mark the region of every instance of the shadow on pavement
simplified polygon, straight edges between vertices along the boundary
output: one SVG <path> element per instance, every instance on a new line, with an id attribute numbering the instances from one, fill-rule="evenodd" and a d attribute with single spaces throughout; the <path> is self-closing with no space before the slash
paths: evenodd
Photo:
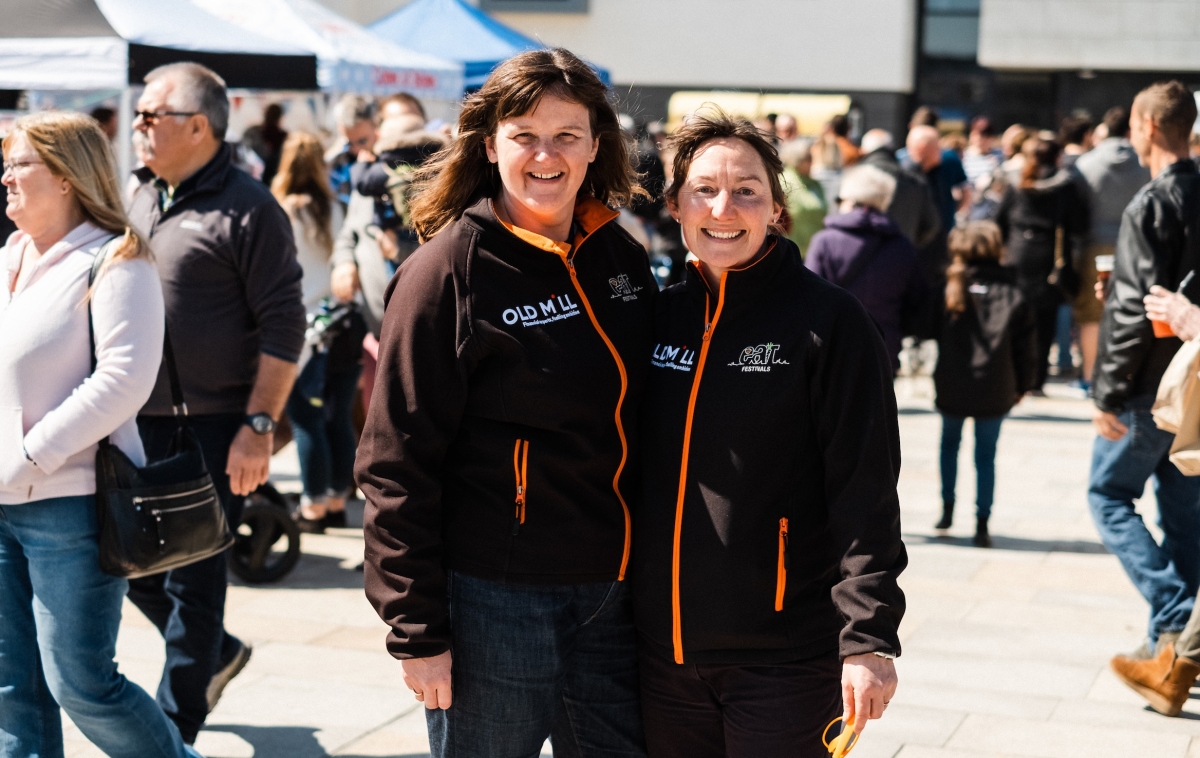
<path id="1" fill-rule="evenodd" d="M 230 573 L 229 580 L 231 585 L 265 588 L 310 589 L 363 589 L 363 573 L 352 566 L 346 567 L 343 559 L 326 555 L 302 553 L 297 565 L 288 575 L 276 582 L 251 585 L 241 581 Z M 303 535 L 300 542 L 303 546 Z"/>
<path id="2" fill-rule="evenodd" d="M 1101 543 L 1078 540 L 1040 540 L 1010 537 L 992 533 L 993 545 L 992 550 L 1009 550 L 1039 552 L 1060 552 L 1090 554 L 1108 554 L 1107 550 Z M 943 537 L 921 534 L 906 533 L 901 536 L 907 544 L 936 544 L 966 547 L 973 547 L 971 537 L 964 536 L 960 537 L 953 536 Z"/>
<path id="3" fill-rule="evenodd" d="M 1024 421 L 1043 422 L 1060 423 L 1091 424 L 1092 420 L 1088 418 L 1043 414 L 1021 414 L 1009 416 L 1008 421 Z"/>
<path id="4" fill-rule="evenodd" d="M 315 737 L 316 729 L 309 727 L 285 726 L 267 727 L 220 724 L 205 727 L 205 731 L 216 732 L 224 732 L 236 735 L 254 748 L 254 758 L 327 758 L 329 755 Z M 398 753 L 386 758 L 428 758 L 428 753 Z M 338 758 L 369 758 L 350 754 L 338 754 Z M 205 758 L 225 758 L 224 756 L 209 754 Z"/>

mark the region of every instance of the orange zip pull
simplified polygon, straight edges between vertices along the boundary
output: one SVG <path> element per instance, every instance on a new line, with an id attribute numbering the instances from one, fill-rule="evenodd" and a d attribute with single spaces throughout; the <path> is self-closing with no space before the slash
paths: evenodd
<path id="1" fill-rule="evenodd" d="M 513 531 L 514 537 L 518 534 L 520 526 L 525 520 L 526 490 L 527 482 L 526 480 L 529 442 L 518 439 L 515 444 L 514 451 L 514 474 L 516 482 L 516 492 Z"/>
<path id="2" fill-rule="evenodd" d="M 777 612 L 783 610 L 785 592 L 786 588 L 787 570 L 788 520 L 785 516 L 779 520 L 779 535 L 777 573 L 777 583 L 775 603 L 774 607 Z"/>

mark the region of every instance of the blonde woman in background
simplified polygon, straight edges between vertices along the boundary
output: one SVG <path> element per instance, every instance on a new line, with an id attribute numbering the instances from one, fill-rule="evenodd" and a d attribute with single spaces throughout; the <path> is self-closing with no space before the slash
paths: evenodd
<path id="1" fill-rule="evenodd" d="M 352 470 L 357 443 L 351 413 L 361 366 L 362 331 L 350 330 L 323 346 L 307 344 L 300 360 L 300 372 L 286 407 L 299 455 L 303 493 L 297 520 L 303 531 L 320 533 L 327 526 L 345 526 L 345 502 L 353 487 Z M 283 144 L 279 170 L 270 187 L 291 221 L 299 261 L 303 270 L 302 289 L 304 306 L 311 316 L 327 309 L 326 299 L 331 297 L 331 262 L 334 237 L 344 218 L 329 183 L 322 146 L 313 135 L 295 132 Z M 358 333 L 357 344 L 347 345 Z"/>
<path id="2" fill-rule="evenodd" d="M 113 758 L 181 757 L 195 754 L 151 697 L 119 672 L 113 657 L 127 581 L 99 570 L 94 463 L 98 441 L 107 437 L 139 467 L 147 462 L 134 417 L 149 397 L 158 374 L 164 337 L 164 305 L 159 278 L 146 244 L 131 228 L 124 212 L 109 142 L 94 120 L 81 114 L 53 113 L 23 117 L 3 143 L 6 212 L 19 228 L 0 252 L 8 276 L 0 293 L 0 665 L 0 757 L 63 757 L 60 705 L 89 740 Z M 108 259 L 89 294 L 89 275 L 102 248 Z M 91 367 L 89 310 L 94 324 L 96 368 Z"/>

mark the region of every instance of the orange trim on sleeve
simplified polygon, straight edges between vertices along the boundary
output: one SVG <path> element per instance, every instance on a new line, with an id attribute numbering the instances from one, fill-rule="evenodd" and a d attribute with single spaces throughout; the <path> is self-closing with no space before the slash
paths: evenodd
<path id="1" fill-rule="evenodd" d="M 675 663 L 680 664 L 684 663 L 681 622 L 680 591 L 680 559 L 683 510 L 686 492 L 693 418 L 702 375 L 711 341 L 711 337 L 719 320 L 725 300 L 724 296 L 727 273 L 721 275 L 716 309 L 711 322 L 706 324 L 687 407 L 674 530 L 672 558 L 672 638 Z M 706 293 L 705 317 L 708 318 L 710 299 Z"/>

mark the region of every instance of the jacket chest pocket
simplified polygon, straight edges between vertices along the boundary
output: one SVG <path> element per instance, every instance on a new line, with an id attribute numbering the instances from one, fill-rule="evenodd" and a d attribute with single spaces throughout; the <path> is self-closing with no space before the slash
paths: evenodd
<path id="1" fill-rule="evenodd" d="M 529 444 L 528 440 L 517 439 L 514 446 L 513 457 L 513 467 L 515 483 L 515 502 L 514 519 L 512 532 L 513 536 L 517 535 L 526 518 L 527 484 L 527 479 Z"/>

